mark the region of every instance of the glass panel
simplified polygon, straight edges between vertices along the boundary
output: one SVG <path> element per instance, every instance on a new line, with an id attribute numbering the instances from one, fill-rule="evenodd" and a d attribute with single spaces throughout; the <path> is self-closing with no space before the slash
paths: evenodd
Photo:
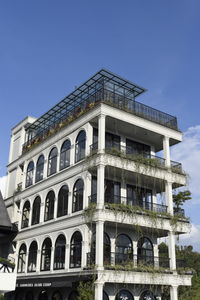
<path id="1" fill-rule="evenodd" d="M 70 164 L 70 156 L 71 144 L 69 140 L 68 140 L 64 142 L 61 149 L 60 158 L 60 170 L 61 170 L 69 166 Z"/>
<path id="2" fill-rule="evenodd" d="M 37 182 L 43 179 L 44 162 L 44 157 L 45 156 L 41 155 L 38 160 L 37 162 L 36 169 L 36 182 Z"/>
<path id="3" fill-rule="evenodd" d="M 32 217 L 32 225 L 38 224 L 40 220 L 40 210 L 41 200 L 39 196 L 34 200 L 33 206 Z"/>
<path id="4" fill-rule="evenodd" d="M 57 217 L 61 217 L 62 216 L 67 215 L 68 211 L 68 186 L 64 185 L 66 186 L 61 187 L 61 188 L 58 195 L 58 206 Z"/>

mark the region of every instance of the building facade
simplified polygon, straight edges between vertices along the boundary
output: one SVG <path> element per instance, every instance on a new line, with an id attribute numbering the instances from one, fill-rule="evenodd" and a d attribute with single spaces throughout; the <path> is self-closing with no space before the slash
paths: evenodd
<path id="1" fill-rule="evenodd" d="M 135 100 L 145 89 L 106 70 L 101 70 L 38 119 L 28 117 L 18 124 L 12 131 L 8 169 L 8 180 L 5 203 L 12 221 L 18 224 L 18 234 L 16 238 L 16 259 L 17 287 L 15 292 L 9 294 L 9 299 L 22 300 L 76 300 L 81 290 L 89 295 L 94 292 L 94 300 L 115 300 L 143 300 L 162 299 L 163 290 L 169 289 L 171 300 L 176 300 L 179 285 L 191 285 L 191 275 L 179 268 L 175 252 L 175 235 L 189 232 L 190 224 L 181 211 L 174 211 L 172 193 L 174 189 L 186 185 L 186 176 L 180 163 L 170 160 L 170 147 L 182 141 L 182 133 L 179 131 L 176 118 L 140 103 Z M 168 258 L 159 253 L 158 239 L 164 237 L 168 238 Z M 156 156 L 156 152 L 162 153 L 162 157 Z"/>

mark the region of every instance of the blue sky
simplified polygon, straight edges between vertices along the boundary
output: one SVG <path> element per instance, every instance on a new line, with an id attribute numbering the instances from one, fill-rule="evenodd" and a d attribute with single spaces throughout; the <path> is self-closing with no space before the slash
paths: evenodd
<path id="1" fill-rule="evenodd" d="M 187 170 L 193 174 L 190 183 L 194 196 L 193 200 L 190 205 L 186 205 L 187 212 L 191 217 L 195 230 L 195 239 L 200 238 L 200 221 L 199 217 L 200 203 L 200 192 L 197 188 L 199 176 L 197 171 L 198 158 L 200 154 L 200 134 L 199 101 L 200 61 L 199 57 L 200 49 L 200 2 L 196 0 L 170 0 L 166 1 L 154 0 L 129 0 L 121 1 L 111 0 L 107 1 L 81 0 L 68 1 L 64 0 L 34 0 L 0 1 L 0 99 L 1 103 L 0 118 L 1 127 L 0 134 L 0 177 L 5 176 L 9 146 L 10 130 L 13 126 L 27 115 L 39 116 L 102 67 L 121 75 L 148 89 L 147 93 L 139 98 L 138 100 L 156 108 L 177 116 L 180 128 L 186 133 L 184 144 L 173 150 L 173 159 L 179 158 L 186 163 Z M 196 157 L 196 161 L 190 162 L 191 156 Z M 195 156 L 188 151 L 190 145 Z"/>

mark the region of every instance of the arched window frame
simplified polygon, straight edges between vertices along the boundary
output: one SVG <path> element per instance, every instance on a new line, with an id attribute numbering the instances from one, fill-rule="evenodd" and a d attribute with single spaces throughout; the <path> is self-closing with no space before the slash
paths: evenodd
<path id="1" fill-rule="evenodd" d="M 27 228 L 29 226 L 30 210 L 30 202 L 27 200 L 26 200 L 23 207 L 22 213 L 22 217 L 21 228 Z"/>
<path id="2" fill-rule="evenodd" d="M 103 292 L 103 300 L 109 300 L 108 294 L 104 291 Z"/>
<path id="3" fill-rule="evenodd" d="M 115 300 L 124 300 L 122 299 L 130 300 L 134 300 L 134 298 L 132 294 L 129 290 L 125 289 L 121 289 L 123 290 L 120 290 L 117 294 L 115 298 Z M 122 295 L 122 293 L 126 293 L 126 297 L 125 299 Z"/>
<path id="4" fill-rule="evenodd" d="M 36 169 L 35 182 L 39 182 L 39 181 L 43 180 L 44 170 L 44 155 L 42 155 L 44 154 L 40 155 L 37 161 L 36 165 Z"/>
<path id="5" fill-rule="evenodd" d="M 32 212 L 32 223 L 31 223 L 32 225 L 39 224 L 40 220 L 40 212 L 41 202 L 41 198 L 38 196 L 37 196 L 34 201 L 33 203 Z"/>
<path id="6" fill-rule="evenodd" d="M 141 237 L 138 241 L 137 248 L 137 258 L 138 264 L 151 265 L 155 264 L 154 263 L 154 254 L 152 241 L 148 238 L 144 236 L 145 237 Z M 144 246 L 145 242 L 149 243 L 150 247 L 146 248 Z"/>
<path id="7" fill-rule="evenodd" d="M 57 162 L 58 152 L 57 147 L 53 147 L 55 148 L 52 148 L 49 154 L 48 161 L 48 167 L 47 176 L 49 176 L 55 174 L 57 171 Z"/>
<path id="8" fill-rule="evenodd" d="M 152 291 L 148 290 L 145 291 L 144 290 L 140 296 L 139 300 L 147 300 L 145 299 L 152 300 L 156 300 L 156 298 L 153 293 Z"/>
<path id="9" fill-rule="evenodd" d="M 55 197 L 55 193 L 53 191 L 49 191 L 51 192 L 48 192 L 45 203 L 45 210 L 44 221 L 52 220 L 54 217 L 54 209 Z"/>
<path id="10" fill-rule="evenodd" d="M 131 261 L 133 261 L 133 246 L 131 238 L 126 234 L 122 233 L 118 235 L 115 242 L 115 262 L 116 264 L 127 263 Z M 129 245 L 122 244 L 122 241 L 121 244 L 119 238 L 122 238 L 125 237 L 129 243 Z"/>
<path id="11" fill-rule="evenodd" d="M 42 290 L 39 295 L 38 298 L 38 300 L 48 300 L 48 295 L 46 291 L 44 290 Z"/>
<path id="12" fill-rule="evenodd" d="M 81 160 L 85 158 L 86 144 L 86 134 L 85 130 L 81 130 L 77 136 L 75 146 L 75 163 L 80 161 Z"/>
<path id="13" fill-rule="evenodd" d="M 25 186 L 28 187 L 32 185 L 33 185 L 33 181 L 34 169 L 34 162 L 32 161 L 30 161 L 27 167 L 26 178 L 26 182 Z"/>
<path id="14" fill-rule="evenodd" d="M 60 154 L 60 170 L 62 170 L 68 167 L 69 165 L 70 167 L 70 158 L 71 144 L 70 140 L 65 140 L 67 141 L 64 141 L 61 147 Z"/>
<path id="15" fill-rule="evenodd" d="M 69 190 L 67 185 L 63 185 L 60 189 L 58 195 L 58 200 L 57 213 L 57 217 L 61 217 L 62 216 L 67 215 L 68 211 L 68 200 Z"/>
<path id="16" fill-rule="evenodd" d="M 82 251 L 82 235 L 79 231 L 75 231 L 71 238 L 70 247 L 70 268 L 77 268 L 81 267 Z"/>
<path id="17" fill-rule="evenodd" d="M 24 273 L 26 268 L 26 260 L 27 248 L 25 244 L 22 244 L 20 247 L 19 251 L 18 260 L 17 273 Z"/>
<path id="18" fill-rule="evenodd" d="M 43 243 L 42 245 L 41 254 L 41 265 L 40 267 L 41 271 L 49 271 L 51 266 L 51 253 L 52 243 L 50 238 L 46 238 Z"/>
<path id="19" fill-rule="evenodd" d="M 29 249 L 28 262 L 28 266 L 27 271 L 30 272 L 36 272 L 37 257 L 38 247 L 37 242 L 35 241 L 33 241 L 30 246 Z"/>
<path id="20" fill-rule="evenodd" d="M 65 255 L 66 243 L 66 239 L 64 235 L 62 234 L 58 236 L 55 243 L 54 261 L 54 268 L 55 270 L 64 269 L 65 267 Z"/>
<path id="21" fill-rule="evenodd" d="M 83 205 L 84 189 L 84 183 L 82 179 L 79 179 L 75 182 L 73 190 L 73 195 L 72 212 L 76 212 L 81 210 L 83 209 Z"/>

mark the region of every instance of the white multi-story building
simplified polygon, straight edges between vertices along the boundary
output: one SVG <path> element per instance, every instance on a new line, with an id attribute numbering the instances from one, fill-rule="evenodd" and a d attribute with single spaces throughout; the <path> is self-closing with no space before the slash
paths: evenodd
<path id="1" fill-rule="evenodd" d="M 85 282 L 94 287 L 95 300 L 117 300 L 121 299 L 132 300 L 162 299 L 163 288 L 169 288 L 171 300 L 177 300 L 178 287 L 182 285 L 191 285 L 191 275 L 177 267 L 175 248 L 175 235 L 189 232 L 190 224 L 181 211 L 174 211 L 172 194 L 173 189 L 186 185 L 186 178 L 180 163 L 172 162 L 170 156 L 170 147 L 182 141 L 182 134 L 178 128 L 176 118 L 172 116 L 135 101 L 136 97 L 145 92 L 143 88 L 106 70 L 101 70 L 39 118 L 27 117 L 12 130 L 8 170 L 8 181 L 5 202 L 12 222 L 18 222 L 18 234 L 16 238 L 16 257 L 17 287 L 15 292 L 9 295 L 10 299 L 21 300 L 76 300 L 79 283 L 83 281 L 82 290 L 86 289 Z M 159 253 L 158 239 L 166 236 L 168 240 L 168 258 Z M 157 157 L 155 152 L 160 152 L 162 157 Z"/>

